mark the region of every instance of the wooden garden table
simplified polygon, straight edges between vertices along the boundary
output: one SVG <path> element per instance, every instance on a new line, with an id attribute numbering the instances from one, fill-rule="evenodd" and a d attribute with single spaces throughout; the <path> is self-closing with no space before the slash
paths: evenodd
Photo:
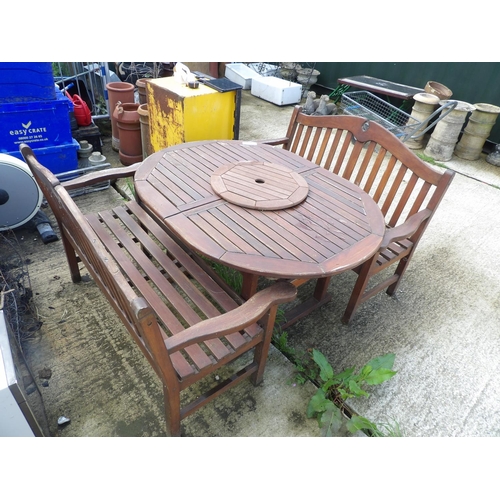
<path id="1" fill-rule="evenodd" d="M 286 325 L 290 324 L 330 299 L 327 289 L 331 276 L 360 265 L 378 250 L 385 231 L 384 218 L 376 203 L 361 188 L 301 157 L 283 149 L 255 142 L 235 141 L 202 141 L 180 144 L 160 151 L 146 158 L 138 169 L 134 179 L 137 198 L 144 208 L 189 247 L 205 257 L 240 271 L 243 276 L 242 297 L 246 299 L 255 294 L 259 276 L 294 280 L 298 284 L 309 279 L 318 278 L 313 296 L 287 315 Z"/>

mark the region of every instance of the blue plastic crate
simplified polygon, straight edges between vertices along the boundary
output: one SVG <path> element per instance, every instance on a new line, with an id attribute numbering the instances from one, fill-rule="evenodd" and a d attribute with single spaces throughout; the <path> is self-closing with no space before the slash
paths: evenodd
<path id="1" fill-rule="evenodd" d="M 72 139 L 71 143 L 55 146 L 38 148 L 31 146 L 36 157 L 41 164 L 55 174 L 59 174 L 72 171 L 78 169 L 78 151 L 80 147 L 78 141 Z M 17 149 L 7 153 L 8 154 L 24 161 L 24 159 L 19 151 L 19 147 Z M 67 178 L 76 177 L 78 174 L 74 174 L 67 177 Z"/>
<path id="2" fill-rule="evenodd" d="M 27 102 L 39 100 L 52 100 L 56 98 L 54 80 L 51 62 L 41 62 L 34 63 L 30 62 L 2 62 L 0 65 L 0 103 Z"/>
<path id="3" fill-rule="evenodd" d="M 70 113 L 74 108 L 72 101 L 59 92 L 57 98 L 51 101 L 35 101 L 23 103 L 6 103 L 0 104 L 0 153 L 17 150 L 21 143 L 27 143 L 33 148 L 55 146 L 72 142 L 72 136 L 70 120 Z"/>

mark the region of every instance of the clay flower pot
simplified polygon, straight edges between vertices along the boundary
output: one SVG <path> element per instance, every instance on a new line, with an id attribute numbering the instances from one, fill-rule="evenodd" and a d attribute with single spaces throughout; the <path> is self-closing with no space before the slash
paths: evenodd
<path id="1" fill-rule="evenodd" d="M 424 88 L 426 93 L 432 94 L 438 96 L 440 100 L 449 100 L 453 94 L 451 90 L 447 87 L 439 82 L 429 81 Z"/>
<path id="2" fill-rule="evenodd" d="M 138 90 L 139 99 L 139 103 L 142 104 L 146 104 L 147 102 L 147 98 L 146 87 L 147 81 L 151 80 L 153 78 L 141 78 L 136 81 L 136 86 Z"/>
<path id="3" fill-rule="evenodd" d="M 425 129 L 427 123 L 426 123 L 430 116 L 434 111 L 440 100 L 436 95 L 427 93 L 419 93 L 414 95 L 414 103 L 412 110 L 411 117 L 423 124 L 413 135 L 417 135 L 418 131 Z M 423 146 L 424 136 L 423 135 L 415 139 L 408 139 L 405 144 L 411 149 L 419 149 Z"/>
<path id="4" fill-rule="evenodd" d="M 141 133 L 142 149 L 144 159 L 150 155 L 154 152 L 153 148 L 151 144 L 150 136 L 149 121 L 149 117 L 148 104 L 141 104 L 138 109 L 139 116 L 140 122 Z"/>
<path id="5" fill-rule="evenodd" d="M 118 102 L 113 113 L 119 130 L 120 143 L 119 156 L 120 160 L 123 165 L 128 166 L 143 160 L 140 121 L 138 110 L 140 103 L 124 103 Z"/>
<path id="6" fill-rule="evenodd" d="M 455 154 L 461 158 L 471 160 L 476 160 L 480 158 L 483 146 L 488 138 L 500 112 L 500 107 L 494 105 L 483 103 L 474 104 L 475 109 L 472 113 L 466 126 L 463 134 L 455 149 Z"/>
<path id="7" fill-rule="evenodd" d="M 427 155 L 438 161 L 448 161 L 452 158 L 454 149 L 463 125 L 469 112 L 471 112 L 476 108 L 468 103 L 462 101 L 458 101 L 457 106 L 437 123 L 424 152 Z M 446 101 L 440 101 L 441 106 Z"/>
<path id="8" fill-rule="evenodd" d="M 114 112 L 117 102 L 125 103 L 129 102 L 134 103 L 134 94 L 135 88 L 133 84 L 125 82 L 111 82 L 106 85 L 108 92 L 109 108 L 111 116 L 112 140 L 112 149 L 119 152 L 119 133 Z"/>

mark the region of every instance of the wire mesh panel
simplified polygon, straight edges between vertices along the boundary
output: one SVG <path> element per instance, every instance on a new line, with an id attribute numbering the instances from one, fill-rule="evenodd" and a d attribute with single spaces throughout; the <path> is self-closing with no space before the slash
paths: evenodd
<path id="1" fill-rule="evenodd" d="M 54 62 L 52 64 L 55 84 L 56 83 L 62 92 L 66 92 L 71 95 L 77 94 L 85 101 L 89 108 L 93 118 L 104 118 L 109 117 L 108 101 L 107 94 L 106 85 L 110 80 L 110 75 L 108 64 L 103 62 Z"/>
<path id="2" fill-rule="evenodd" d="M 372 121 L 375 121 L 398 137 L 403 141 L 407 139 L 421 127 L 423 124 L 411 116 L 380 98 L 367 91 L 359 91 L 355 92 L 347 92 L 342 95 L 340 107 L 345 114 L 360 116 Z"/>

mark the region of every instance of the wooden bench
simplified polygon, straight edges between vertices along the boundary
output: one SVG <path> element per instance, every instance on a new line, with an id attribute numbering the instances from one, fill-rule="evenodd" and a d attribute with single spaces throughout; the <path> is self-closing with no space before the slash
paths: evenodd
<path id="1" fill-rule="evenodd" d="M 355 270 L 359 276 L 342 319 L 345 324 L 349 322 L 360 304 L 384 289 L 390 295 L 394 294 L 422 236 L 451 183 L 455 173 L 448 169 L 439 170 L 421 160 L 403 143 L 394 135 L 377 123 L 368 121 L 361 117 L 344 115 L 312 116 L 304 114 L 300 106 L 295 106 L 285 138 L 262 142 L 285 148 L 337 174 L 359 186 L 376 201 L 385 217 L 386 233 L 381 245 L 375 255 Z M 373 276 L 393 265 L 395 269 L 393 274 L 381 280 L 371 288 L 367 287 Z"/>
<path id="2" fill-rule="evenodd" d="M 81 281 L 79 262 L 83 263 L 162 381 L 168 435 L 180 436 L 180 420 L 248 376 L 256 386 L 262 380 L 278 305 L 293 300 L 297 289 L 290 283 L 280 282 L 258 293 L 242 305 L 176 241 L 168 234 L 133 200 L 115 208 L 84 216 L 66 189 L 83 187 L 93 183 L 133 175 L 136 166 L 112 169 L 90 174 L 62 184 L 52 173 L 38 162 L 28 145 L 21 145 L 20 149 L 56 218 L 73 282 Z M 253 348 L 254 352 L 252 361 L 238 372 L 181 408 L 180 392 Z"/>

